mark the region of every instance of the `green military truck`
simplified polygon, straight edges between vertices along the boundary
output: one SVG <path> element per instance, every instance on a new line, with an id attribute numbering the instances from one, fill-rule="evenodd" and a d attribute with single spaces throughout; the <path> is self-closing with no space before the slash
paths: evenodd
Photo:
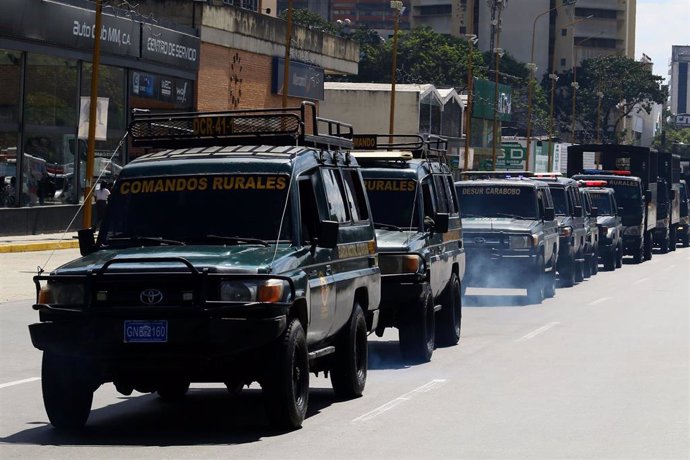
<path id="1" fill-rule="evenodd" d="M 418 135 L 363 135 L 355 137 L 355 144 L 364 149 L 355 152 L 365 181 L 376 229 L 382 280 L 381 316 L 376 333 L 381 337 L 386 327 L 398 327 L 401 353 L 405 359 L 416 362 L 430 361 L 435 345 L 448 346 L 457 344 L 460 338 L 462 311 L 461 289 L 465 266 L 465 257 L 462 241 L 462 230 L 457 199 L 451 174 L 445 160 L 447 144 L 444 139 L 433 137 L 427 140 Z"/>
<path id="2" fill-rule="evenodd" d="M 134 146 L 163 150 L 135 159 L 124 168 L 114 185 L 106 216 L 95 241 L 91 228 L 78 232 L 82 257 L 35 279 L 40 322 L 29 326 L 33 345 L 43 351 L 42 382 L 44 404 L 51 423 L 58 429 L 77 429 L 86 423 L 95 391 L 102 383 L 113 382 L 119 393 L 157 392 L 163 400 L 183 397 L 192 382 L 224 382 L 233 392 L 252 382 L 259 382 L 265 395 L 269 420 L 277 427 L 289 429 L 301 426 L 309 400 L 309 372 L 329 372 L 335 394 L 347 398 L 361 395 L 367 378 L 367 333 L 376 328 L 381 288 L 374 227 L 357 162 L 351 155 L 351 126 L 317 117 L 314 104 L 304 103 L 301 107 L 213 113 L 136 114 L 128 130 Z"/>

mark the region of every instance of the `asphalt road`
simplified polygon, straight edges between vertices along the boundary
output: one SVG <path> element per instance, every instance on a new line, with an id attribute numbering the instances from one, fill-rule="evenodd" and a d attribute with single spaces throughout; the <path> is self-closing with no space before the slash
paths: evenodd
<path id="1" fill-rule="evenodd" d="M 470 458 L 551 459 L 555 458 L 690 459 L 690 249 L 680 249 L 639 265 L 628 264 L 613 273 L 603 272 L 573 288 L 559 289 L 555 298 L 538 305 L 525 305 L 521 296 L 506 295 L 498 290 L 469 290 L 463 310 L 463 336 L 459 346 L 436 350 L 430 364 L 410 366 L 401 363 L 394 329 L 381 338 L 370 337 L 370 370 L 364 397 L 350 401 L 337 401 L 326 378 L 313 378 L 309 414 L 301 430 L 281 434 L 268 429 L 259 389 L 254 387 L 233 398 L 221 385 L 193 385 L 186 400 L 169 405 L 148 394 L 119 395 L 111 384 L 102 386 L 95 394 L 93 410 L 85 430 L 80 436 L 56 434 L 48 424 L 42 404 L 40 384 L 40 353 L 31 346 L 26 326 L 38 318 L 30 307 L 33 296 L 30 274 L 22 273 L 44 262 L 46 253 L 27 254 L 12 264 L 0 256 L 0 299 L 12 298 L 0 304 L 0 458 L 263 458 Z M 9 293 L 8 280 L 26 279 L 28 284 Z M 58 258 L 70 259 L 67 249 Z"/>

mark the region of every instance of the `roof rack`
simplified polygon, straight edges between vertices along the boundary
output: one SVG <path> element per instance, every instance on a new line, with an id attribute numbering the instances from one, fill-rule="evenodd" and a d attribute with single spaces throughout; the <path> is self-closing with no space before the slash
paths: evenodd
<path id="1" fill-rule="evenodd" d="M 415 134 L 357 134 L 353 136 L 353 141 L 355 150 L 354 155 L 359 159 L 383 161 L 387 160 L 392 161 L 405 161 L 414 158 L 418 158 L 430 160 L 435 159 L 442 162 L 447 163 L 446 155 L 448 147 L 448 142 L 446 138 L 435 135 L 424 136 Z M 386 156 L 381 154 L 377 155 L 373 151 L 387 152 L 395 155 Z M 356 152 L 358 150 L 368 151 L 366 156 Z M 407 153 L 411 155 L 404 155 Z"/>
<path id="2" fill-rule="evenodd" d="M 351 125 L 334 120 L 316 116 L 316 105 L 309 101 L 303 101 L 299 107 L 237 110 L 233 111 L 204 112 L 154 113 L 137 109 L 133 109 L 133 119 L 128 128 L 134 146 L 149 148 L 172 148 L 205 147 L 228 145 L 293 145 L 308 146 L 323 149 L 353 149 L 353 130 Z M 326 132 L 321 134 L 318 127 L 325 127 Z"/>
<path id="3" fill-rule="evenodd" d="M 530 171 L 518 171 L 505 170 L 501 171 L 465 171 L 460 173 L 461 180 L 497 179 L 519 179 L 532 177 L 534 173 Z"/>

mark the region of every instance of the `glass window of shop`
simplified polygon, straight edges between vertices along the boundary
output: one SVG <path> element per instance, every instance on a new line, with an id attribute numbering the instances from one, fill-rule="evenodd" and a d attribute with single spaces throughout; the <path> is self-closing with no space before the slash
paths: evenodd
<path id="1" fill-rule="evenodd" d="M 15 205 L 16 196 L 17 166 L 17 150 L 19 127 L 19 111 L 21 68 L 21 53 L 0 49 L 0 187 L 0 207 L 11 207 Z"/>
<path id="2" fill-rule="evenodd" d="M 125 155 L 124 148 L 118 148 L 120 142 L 125 134 L 127 126 L 126 99 L 126 69 L 100 65 L 99 69 L 98 82 L 98 96 L 108 98 L 107 128 L 106 141 L 95 141 L 94 158 L 94 180 L 99 177 L 101 184 L 111 184 L 118 175 L 124 164 Z M 93 67 L 91 63 L 84 62 L 82 66 L 81 88 L 80 93 L 82 97 L 90 96 L 92 71 Z M 80 154 L 79 168 L 80 174 L 80 184 L 84 185 L 84 181 L 86 166 L 87 140 L 79 140 L 77 144 Z"/>
<path id="3" fill-rule="evenodd" d="M 156 112 L 177 111 L 191 111 L 194 107 L 194 82 L 190 80 L 171 77 L 153 73 L 134 70 L 130 70 L 129 75 L 129 100 L 131 109 L 145 109 Z M 147 152 L 145 149 L 137 148 L 130 145 L 128 149 L 129 161 Z"/>
<path id="4" fill-rule="evenodd" d="M 74 138 L 78 117 L 78 64 L 76 60 L 67 59 L 33 53 L 29 53 L 26 60 L 24 103 L 24 130 L 22 150 L 22 182 L 18 193 L 20 206 L 59 204 L 78 201 L 73 173 L 75 153 L 69 146 L 69 139 Z"/>

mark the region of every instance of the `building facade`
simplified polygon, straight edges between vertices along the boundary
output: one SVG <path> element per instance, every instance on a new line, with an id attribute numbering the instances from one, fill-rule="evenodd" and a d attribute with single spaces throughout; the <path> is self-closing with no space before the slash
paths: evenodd
<path id="1" fill-rule="evenodd" d="M 125 136 L 132 108 L 160 111 L 222 110 L 281 106 L 285 47 L 285 21 L 244 8 L 229 5 L 220 0 L 202 3 L 179 0 L 144 0 L 136 6 L 136 13 L 108 8 L 103 11 L 98 96 L 108 100 L 107 108 L 99 112 L 99 120 L 106 128 L 105 140 L 96 140 L 94 177 L 108 182 L 113 180 L 123 165 L 144 152 L 131 146 Z M 0 117 L 0 234 L 17 234 L 64 230 L 84 200 L 86 149 L 86 140 L 80 138 L 79 125 L 88 111 L 80 110 L 82 97 L 89 96 L 95 17 L 92 2 L 77 0 L 50 2 L 39 0 L 3 0 L 0 4 Z M 355 42 L 294 26 L 291 47 L 288 100 L 293 106 L 305 99 L 316 101 L 323 100 L 323 72 L 356 73 L 360 48 Z M 153 22 L 143 21 L 146 17 L 157 19 Z"/>
<path id="2" fill-rule="evenodd" d="M 669 82 L 670 112 L 674 115 L 685 115 L 690 113 L 690 46 L 673 46 L 671 61 L 669 69 Z M 690 120 L 686 117 L 681 117 L 682 125 L 690 125 Z"/>

